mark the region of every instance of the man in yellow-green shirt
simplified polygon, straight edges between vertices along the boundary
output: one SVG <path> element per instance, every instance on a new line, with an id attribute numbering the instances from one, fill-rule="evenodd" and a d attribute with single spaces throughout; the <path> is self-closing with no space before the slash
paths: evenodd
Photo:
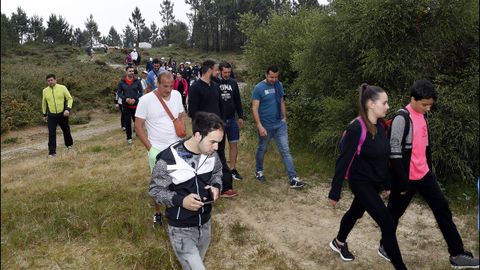
<path id="1" fill-rule="evenodd" d="M 73 99 L 68 90 L 64 85 L 57 84 L 56 78 L 54 74 L 48 74 L 46 77 L 48 87 L 43 89 L 42 102 L 42 111 L 45 121 L 48 123 L 49 137 L 48 147 L 49 151 L 49 157 L 55 157 L 56 153 L 56 130 L 58 124 L 61 128 L 64 136 L 65 146 L 69 149 L 72 147 L 73 143 L 68 120 L 73 103 Z"/>

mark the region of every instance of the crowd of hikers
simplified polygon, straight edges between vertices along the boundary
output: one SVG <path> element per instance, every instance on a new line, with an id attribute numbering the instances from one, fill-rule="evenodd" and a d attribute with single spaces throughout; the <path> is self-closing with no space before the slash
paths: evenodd
<path id="1" fill-rule="evenodd" d="M 207 60 L 200 65 L 193 65 L 189 62 L 177 64 L 175 60 L 151 57 L 144 68 L 139 67 L 141 57 L 134 48 L 126 59 L 125 75 L 120 78 L 114 101 L 121 114 L 120 126 L 125 132 L 127 145 L 133 144 L 132 129 L 146 149 L 146 161 L 149 165 L 151 176 L 148 193 L 154 201 L 153 227 L 163 226 L 162 207 L 168 222 L 168 235 L 177 258 L 184 269 L 205 269 L 203 261 L 211 239 L 211 207 L 220 197 L 229 198 L 239 195 L 234 189 L 232 179 L 243 180 L 236 167 L 240 130 L 245 122 L 240 91 L 230 63 Z M 343 182 L 347 180 L 354 197 L 350 207 L 340 220 L 338 233 L 327 245 L 345 261 L 351 261 L 356 258 L 348 249 L 347 238 L 357 221 L 366 211 L 379 226 L 382 237 L 378 245 L 378 255 L 391 262 L 395 269 L 406 269 L 397 240 L 396 232 L 399 221 L 416 193 L 420 194 L 431 209 L 448 248 L 449 262 L 454 269 L 479 268 L 479 260 L 466 250 L 455 224 L 447 201 L 433 173 L 429 124 L 430 111 L 437 98 L 437 91 L 429 80 L 421 79 L 414 82 L 410 90 L 410 102 L 404 107 L 397 110 L 392 119 L 387 121 L 386 116 L 389 108 L 387 91 L 378 86 L 363 84 L 359 87 L 358 116 L 351 121 L 340 140 L 340 154 L 337 160 L 328 200 L 333 207 L 340 201 Z M 265 71 L 265 78 L 254 86 L 251 99 L 253 120 L 257 128 L 258 142 L 255 158 L 255 178 L 262 183 L 267 183 L 263 162 L 269 141 L 273 138 L 281 155 L 290 189 L 302 189 L 306 184 L 297 174 L 289 148 L 287 112 L 283 84 L 279 81 L 280 69 L 272 64 Z M 42 109 L 49 128 L 49 157 L 54 157 L 56 148 L 55 133 L 57 123 L 62 129 L 67 148 L 72 148 L 73 141 L 67 121 L 74 101 L 65 86 L 57 84 L 54 73 L 46 77 L 48 85 L 43 91 Z M 192 118 L 192 136 L 185 136 L 185 117 Z M 226 139 L 229 144 L 229 162 L 225 156 Z M 388 205 L 383 202 L 388 197 Z"/>

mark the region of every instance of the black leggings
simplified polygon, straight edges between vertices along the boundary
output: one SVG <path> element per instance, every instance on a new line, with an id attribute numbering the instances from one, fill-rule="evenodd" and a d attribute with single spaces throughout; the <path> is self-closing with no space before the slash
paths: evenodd
<path id="1" fill-rule="evenodd" d="M 380 189 L 379 185 L 369 182 L 362 182 L 350 181 L 350 187 L 354 195 L 354 199 L 349 209 L 342 218 L 339 231 L 336 239 L 341 242 L 346 242 L 348 235 L 354 226 L 357 220 L 361 218 L 365 211 L 371 216 L 380 227 L 382 234 L 384 248 L 388 255 L 392 263 L 396 269 L 407 269 L 402 259 L 395 232 L 394 222 L 383 201 L 378 194 Z"/>
<path id="2" fill-rule="evenodd" d="M 451 212 L 448 203 L 439 186 L 434 176 L 430 171 L 420 180 L 409 180 L 409 187 L 405 195 L 400 195 L 400 194 L 394 182 L 392 193 L 389 199 L 388 209 L 392 216 L 396 230 L 400 218 L 405 212 L 413 197 L 418 192 L 425 200 L 431 209 L 448 247 L 448 251 L 451 256 L 456 256 L 464 252 L 464 246 L 460 235 L 453 221 Z"/>

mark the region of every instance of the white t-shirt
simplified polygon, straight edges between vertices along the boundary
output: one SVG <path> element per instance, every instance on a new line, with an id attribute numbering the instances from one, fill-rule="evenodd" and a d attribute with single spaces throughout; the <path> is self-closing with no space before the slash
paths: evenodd
<path id="1" fill-rule="evenodd" d="M 176 134 L 173 122 L 170 118 L 153 91 L 142 96 L 137 106 L 135 117 L 145 119 L 145 127 L 146 125 L 148 139 L 152 146 L 161 151 L 165 149 L 173 143 L 181 139 Z M 172 90 L 171 95 L 169 100 L 164 100 L 172 114 L 176 118 L 182 112 L 184 111 L 181 95 L 178 91 Z"/>

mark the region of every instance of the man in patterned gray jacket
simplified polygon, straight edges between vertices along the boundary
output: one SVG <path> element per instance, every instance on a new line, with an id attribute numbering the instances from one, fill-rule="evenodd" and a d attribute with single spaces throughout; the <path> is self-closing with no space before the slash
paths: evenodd
<path id="1" fill-rule="evenodd" d="M 223 139 L 224 129 L 224 122 L 214 113 L 198 112 L 192 122 L 192 129 L 193 137 L 175 143 L 157 155 L 157 162 L 153 170 L 149 191 L 149 195 L 157 202 L 166 206 L 166 216 L 168 220 L 168 232 L 171 243 L 179 261 L 184 269 L 205 269 L 203 261 L 211 239 L 211 224 L 210 220 L 212 205 L 219 197 L 219 193 L 222 188 L 222 165 L 216 152 L 219 142 Z"/>

